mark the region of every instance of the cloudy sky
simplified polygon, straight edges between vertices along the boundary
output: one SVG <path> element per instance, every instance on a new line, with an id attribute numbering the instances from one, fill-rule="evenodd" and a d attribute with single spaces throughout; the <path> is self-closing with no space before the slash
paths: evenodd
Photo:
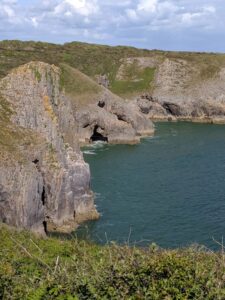
<path id="1" fill-rule="evenodd" d="M 113 45 L 130 45 L 144 48 L 155 49 L 181 50 L 208 51 L 225 52 L 225 0 L 189 0 L 38 0 L 0 0 L 0 40 L 7 39 L 36 40 L 58 43 L 62 43 L 70 41 L 82 41 Z"/>

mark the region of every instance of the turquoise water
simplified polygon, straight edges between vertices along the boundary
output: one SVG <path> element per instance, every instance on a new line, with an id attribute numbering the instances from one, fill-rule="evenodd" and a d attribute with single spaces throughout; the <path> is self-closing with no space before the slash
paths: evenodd
<path id="1" fill-rule="evenodd" d="M 79 229 L 78 235 L 86 235 L 93 240 L 102 243 L 112 241 L 140 245 L 146 245 L 153 242 L 162 247 L 170 248 L 186 246 L 195 243 L 202 244 L 212 249 L 216 249 L 219 247 L 213 239 L 220 241 L 225 234 L 225 126 L 215 125 L 184 123 L 157 123 L 155 137 L 143 139 L 141 144 L 133 146 L 119 145 L 96 145 L 92 148 L 84 149 L 85 160 L 90 164 L 92 176 L 92 188 L 96 194 L 96 203 L 101 216 L 100 220 L 87 223 Z"/>

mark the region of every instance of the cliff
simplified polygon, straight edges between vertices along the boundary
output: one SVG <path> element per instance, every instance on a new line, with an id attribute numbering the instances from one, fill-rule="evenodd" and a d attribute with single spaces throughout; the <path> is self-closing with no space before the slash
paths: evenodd
<path id="1" fill-rule="evenodd" d="M 225 54 L 215 53 L 178 52 L 140 49 L 119 46 L 115 47 L 82 43 L 76 42 L 59 45 L 38 42 L 2 41 L 0 45 L 0 78 L 8 74 L 12 68 L 33 60 L 37 60 L 55 64 L 62 69 L 67 69 L 65 75 L 69 74 L 68 68 L 76 69 L 77 76 L 81 79 L 84 84 L 81 89 L 76 89 L 76 93 L 80 92 L 79 101 L 86 105 L 98 101 L 100 93 L 107 94 L 107 98 L 115 98 L 109 91 L 124 99 L 135 100 L 132 105 L 138 105 L 140 112 L 148 110 L 147 117 L 154 120 L 188 120 L 204 122 L 224 123 L 224 86 Z M 152 99 L 149 103 L 144 100 Z M 94 86 L 93 80 L 98 84 Z M 86 85 L 89 78 L 88 88 Z M 82 75 L 78 75 L 79 70 Z M 115 120 L 111 120 L 112 125 Z M 112 137 L 112 142 L 116 140 Z M 71 85 L 66 87 L 70 89 Z M 122 136 L 119 140 L 123 140 Z"/>
<path id="2" fill-rule="evenodd" d="M 136 104 L 127 103 L 79 71 L 64 64 L 59 67 L 40 62 L 31 62 L 12 70 L 5 78 L 0 81 L 0 151 L 1 155 L 0 164 L 0 220 L 8 224 L 41 232 L 46 230 L 67 231 L 73 230 L 78 222 L 98 218 L 98 214 L 94 205 L 93 194 L 90 189 L 90 172 L 89 167 L 84 161 L 79 145 L 90 143 L 97 140 L 102 140 L 111 143 L 138 143 L 142 136 L 153 134 L 154 130 L 152 122 L 141 112 Z"/>
<path id="3" fill-rule="evenodd" d="M 112 144 L 134 144 L 140 142 L 140 137 L 154 134 L 154 127 L 149 118 L 142 113 L 136 103 L 132 103 L 123 99 L 116 95 L 106 88 L 97 84 L 96 82 L 86 75 L 75 69 L 65 64 L 60 64 L 61 76 L 61 89 L 66 93 L 70 100 L 77 127 L 77 133 L 81 144 L 87 144 L 91 141 L 101 140 L 106 141 Z"/>
<path id="4" fill-rule="evenodd" d="M 41 232 L 47 229 L 66 231 L 73 229 L 76 223 L 88 219 L 97 218 L 98 214 L 94 206 L 93 195 L 90 189 L 90 172 L 89 167 L 84 161 L 78 145 L 77 130 L 70 102 L 64 93 L 60 91 L 60 70 L 56 67 L 41 63 L 31 63 L 14 70 L 0 82 L 0 151 L 1 155 L 0 164 L 0 220 L 8 224 Z"/>
<path id="5" fill-rule="evenodd" d="M 192 53 L 153 51 L 124 47 L 115 47 L 92 45 L 77 43 L 58 45 L 43 43 L 11 41 L 0 42 L 0 124 L 0 220 L 8 224 L 42 232 L 46 229 L 68 231 L 74 228 L 78 222 L 98 217 L 90 187 L 90 168 L 84 161 L 79 146 L 99 140 L 111 143 L 119 143 L 134 144 L 140 142 L 140 138 L 154 133 L 153 120 L 184 120 L 200 122 L 225 123 L 225 55 L 209 53 Z M 32 58 L 37 62 L 29 62 Z M 46 61 L 41 63 L 36 60 Z M 47 64 L 54 63 L 58 66 Z"/>

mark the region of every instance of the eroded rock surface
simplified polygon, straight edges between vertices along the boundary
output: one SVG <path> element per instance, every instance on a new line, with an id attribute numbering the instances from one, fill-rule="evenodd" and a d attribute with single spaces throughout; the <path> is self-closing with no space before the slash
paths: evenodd
<path id="1" fill-rule="evenodd" d="M 142 113 L 136 103 L 122 99 L 114 95 L 109 91 L 105 89 L 99 97 L 99 101 L 92 104 L 86 105 L 86 107 L 80 108 L 75 111 L 75 116 L 78 126 L 78 135 L 82 144 L 87 144 L 94 138 L 108 142 L 112 144 L 135 144 L 139 142 L 141 137 L 148 136 L 154 134 L 154 126 L 150 119 Z M 99 135 L 95 135 L 97 131 Z"/>
<path id="2" fill-rule="evenodd" d="M 215 74 L 204 79 L 199 80 L 199 70 L 192 64 L 184 60 L 173 60 L 165 59 L 165 61 L 159 65 L 155 78 L 154 89 L 150 94 L 146 93 L 140 96 L 134 101 L 138 106 L 141 112 L 145 113 L 152 120 L 184 120 L 198 122 L 225 123 L 225 86 L 224 82 L 225 74 L 224 68 L 219 69 Z M 205 76 L 203 71 L 202 77 Z"/>
<path id="3" fill-rule="evenodd" d="M 51 229 L 63 231 L 69 231 L 73 229 L 76 223 L 88 219 L 98 218 L 98 214 L 94 205 L 92 193 L 90 189 L 90 173 L 89 166 L 84 162 L 82 154 L 79 149 L 76 125 L 70 102 L 64 93 L 60 92 L 59 86 L 60 72 L 58 68 L 42 63 L 32 62 L 13 71 L 0 82 L 0 106 L 1 110 L 0 127 L 0 151 L 1 155 L 0 166 L 0 220 L 8 224 L 37 231 L 44 232 L 46 225 Z"/>
<path id="4" fill-rule="evenodd" d="M 152 122 L 144 115 L 140 112 L 137 106 L 133 103 L 125 103 L 122 101 L 106 101 L 104 108 L 97 105 L 90 105 L 86 108 L 78 111 L 76 115 L 76 119 L 79 126 L 78 132 L 79 134 L 81 143 L 85 144 L 90 142 L 92 140 L 104 140 L 112 144 L 134 144 L 140 142 L 140 138 L 144 136 L 152 135 L 154 132 L 154 127 Z M 96 133 L 96 132 L 99 133 L 99 139 Z"/>

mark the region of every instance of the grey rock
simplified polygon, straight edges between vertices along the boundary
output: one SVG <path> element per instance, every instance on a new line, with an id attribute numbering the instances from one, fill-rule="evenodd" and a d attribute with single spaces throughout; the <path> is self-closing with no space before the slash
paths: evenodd
<path id="1" fill-rule="evenodd" d="M 69 231 L 74 229 L 77 222 L 99 217 L 94 205 L 93 194 L 90 189 L 90 172 L 89 167 L 84 161 L 78 142 L 77 129 L 70 102 L 64 93 L 60 92 L 59 86 L 60 72 L 57 67 L 42 63 L 32 62 L 15 70 L 0 82 L 1 95 L 10 105 L 13 111 L 10 125 L 20 129 L 22 134 L 28 134 L 27 130 L 42 142 L 35 145 L 34 149 L 26 149 L 26 154 L 21 163 L 17 157 L 10 157 L 7 162 L 7 168 L 1 158 L 0 163 L 0 171 L 1 199 L 5 200 L 0 202 L 0 220 L 8 224 L 41 232 L 44 231 L 46 222 L 51 230 Z M 18 153 L 23 146 L 18 143 L 17 148 Z"/>
<path id="2" fill-rule="evenodd" d="M 143 114 L 139 110 L 136 104 L 130 101 L 126 102 L 122 99 L 108 97 L 99 103 L 88 105 L 86 108 L 80 109 L 74 114 L 78 125 L 78 136 L 79 134 L 81 144 L 86 144 L 93 140 L 97 139 L 114 144 L 134 144 L 140 142 L 140 137 L 154 134 L 154 127 L 152 122 Z"/>

